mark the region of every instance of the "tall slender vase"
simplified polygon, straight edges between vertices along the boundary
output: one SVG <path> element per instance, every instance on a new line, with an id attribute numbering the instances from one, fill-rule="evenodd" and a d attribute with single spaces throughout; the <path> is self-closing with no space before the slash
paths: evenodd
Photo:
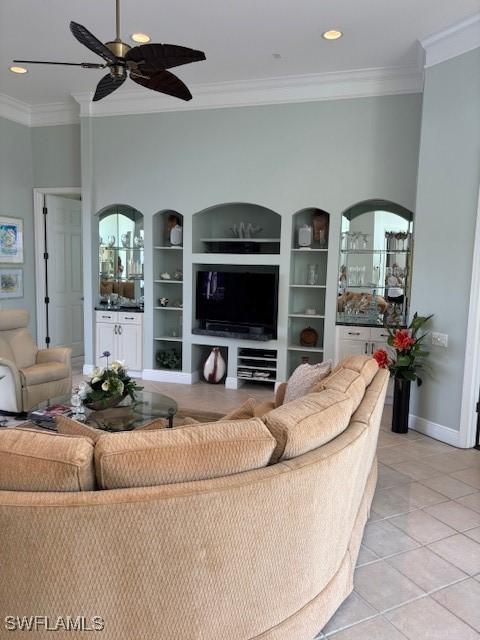
<path id="1" fill-rule="evenodd" d="M 396 433 L 407 433 L 408 431 L 409 412 L 411 381 L 400 377 L 394 377 L 394 384 L 393 412 L 392 417 L 392 431 Z"/>

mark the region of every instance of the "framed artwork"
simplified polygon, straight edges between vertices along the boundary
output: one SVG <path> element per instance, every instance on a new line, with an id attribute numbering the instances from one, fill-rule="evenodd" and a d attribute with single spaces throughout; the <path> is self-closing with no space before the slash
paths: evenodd
<path id="1" fill-rule="evenodd" d="M 3 268 L 0 267 L 0 299 L 9 298 L 19 298 L 23 297 L 23 269 Z"/>
<path id="2" fill-rule="evenodd" d="M 23 263 L 23 220 L 18 218 L 0 217 L 0 263 Z"/>

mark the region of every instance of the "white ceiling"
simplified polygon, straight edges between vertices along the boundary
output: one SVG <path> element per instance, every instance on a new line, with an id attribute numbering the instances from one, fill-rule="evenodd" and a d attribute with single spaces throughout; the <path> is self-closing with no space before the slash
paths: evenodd
<path id="1" fill-rule="evenodd" d="M 144 31 L 152 36 L 152 41 L 180 44 L 206 51 L 207 61 L 178 68 L 175 72 L 190 85 L 359 69 L 401 67 L 417 64 L 417 41 L 472 15 L 480 10 L 480 0 L 122 0 L 122 36 L 125 41 L 133 31 Z M 103 42 L 114 38 L 114 0 L 0 0 L 0 93 L 34 105 L 65 101 L 71 94 L 92 90 L 105 71 L 63 67 L 30 66 L 28 75 L 16 76 L 7 70 L 13 58 L 95 62 L 101 60 L 75 40 L 68 29 L 70 19 L 83 24 Z M 327 42 L 321 38 L 322 31 L 333 27 L 342 29 L 345 37 L 335 42 Z M 128 81 L 117 93 L 134 88 Z M 281 59 L 274 59 L 272 53 L 281 53 Z"/>

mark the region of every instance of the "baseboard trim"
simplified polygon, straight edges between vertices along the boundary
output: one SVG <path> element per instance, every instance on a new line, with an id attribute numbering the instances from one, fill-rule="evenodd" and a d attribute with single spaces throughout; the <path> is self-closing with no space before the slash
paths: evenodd
<path id="1" fill-rule="evenodd" d="M 190 385 L 198 380 L 198 372 L 189 373 L 185 372 L 150 369 L 144 369 L 141 377 L 146 380 Z"/>
<path id="2" fill-rule="evenodd" d="M 440 424 L 429 421 L 413 414 L 409 414 L 409 428 L 423 434 L 453 446 L 460 448 L 463 448 L 460 444 L 460 432 Z"/>
<path id="3" fill-rule="evenodd" d="M 225 382 L 225 388 L 234 390 L 238 389 L 239 385 L 239 383 L 237 377 L 226 377 Z"/>

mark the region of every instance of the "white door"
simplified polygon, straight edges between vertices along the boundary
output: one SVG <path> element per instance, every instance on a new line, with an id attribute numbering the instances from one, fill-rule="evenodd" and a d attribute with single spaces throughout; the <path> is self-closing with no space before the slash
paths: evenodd
<path id="1" fill-rule="evenodd" d="M 118 325 L 113 323 L 105 323 L 97 322 L 96 327 L 96 336 L 95 347 L 96 351 L 95 356 L 95 362 L 97 366 L 103 367 L 107 364 L 106 359 L 101 357 L 104 352 L 107 351 L 111 354 L 109 361 L 118 357 L 116 352 L 117 350 L 117 339 L 118 341 L 117 331 Z"/>
<path id="2" fill-rule="evenodd" d="M 130 371 L 140 371 L 142 368 L 142 329 L 141 325 L 135 324 L 120 324 L 118 330 L 118 348 L 116 356 L 119 360 L 123 361 Z"/>
<path id="3" fill-rule="evenodd" d="M 48 306 L 49 322 L 48 331 L 52 346 L 66 346 L 72 348 L 72 358 L 76 364 L 82 364 L 84 353 L 83 301 L 82 229 L 81 222 L 81 202 L 67 197 L 48 195 L 46 199 L 47 212 L 46 221 L 48 264 L 48 294 L 50 301 Z"/>

